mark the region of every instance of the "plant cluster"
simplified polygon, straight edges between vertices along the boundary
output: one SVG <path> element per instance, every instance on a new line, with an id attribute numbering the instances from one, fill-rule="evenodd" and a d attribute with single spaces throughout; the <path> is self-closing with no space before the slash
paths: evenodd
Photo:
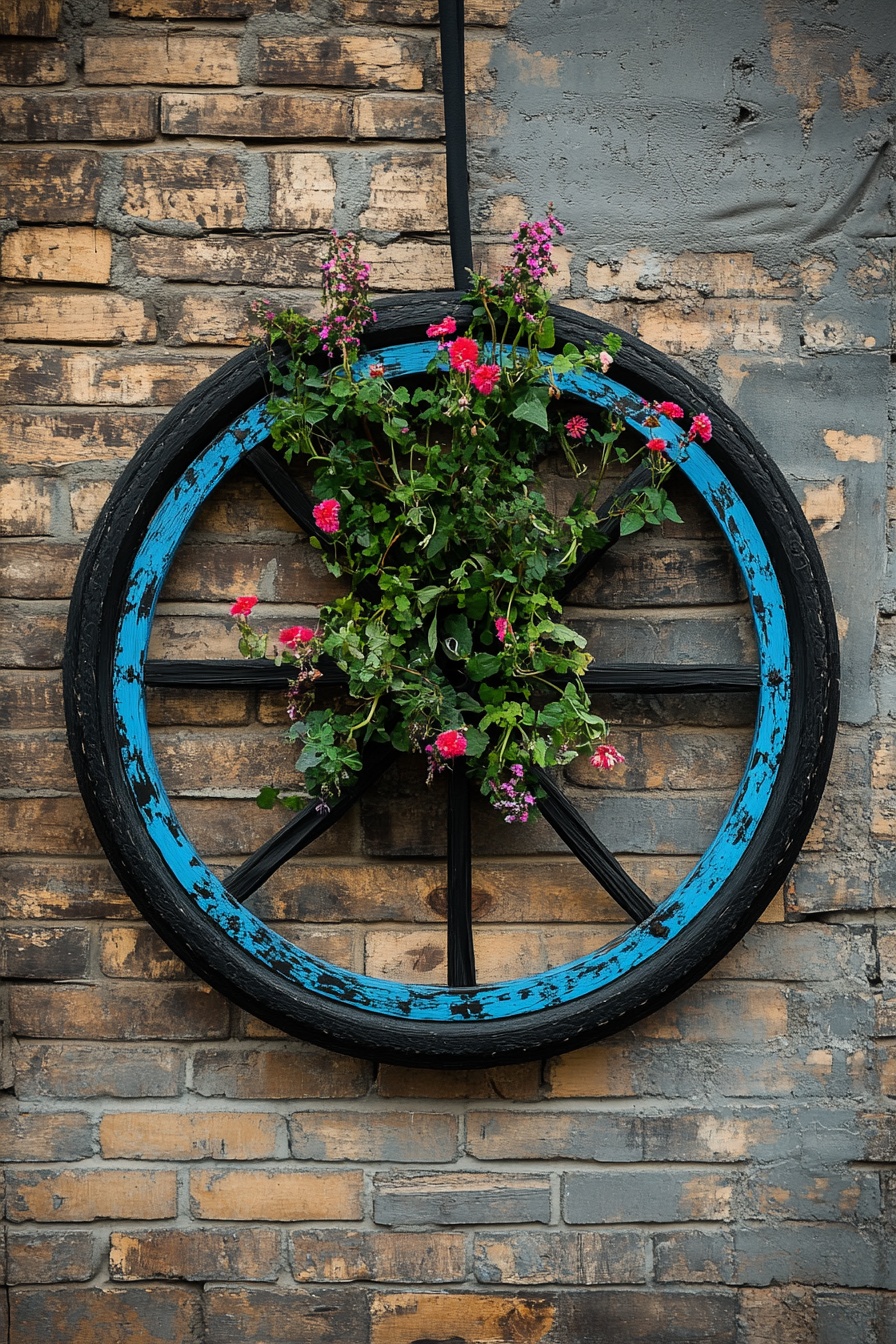
<path id="1" fill-rule="evenodd" d="M 627 435 L 632 400 L 601 413 L 566 396 L 557 384 L 562 375 L 582 371 L 606 375 L 622 342 L 610 333 L 600 345 L 557 347 L 545 280 L 555 272 L 551 246 L 564 229 L 550 210 L 544 220 L 522 223 L 514 235 L 511 260 L 498 281 L 472 273 L 462 331 L 454 315 L 439 315 L 427 331 L 433 351 L 426 378 L 393 382 L 376 356 L 362 357 L 363 330 L 377 318 L 368 301 L 369 272 L 354 238 L 334 235 L 324 264 L 324 318 L 315 321 L 293 311 L 260 314 L 270 342 L 287 344 L 288 359 L 271 363 L 273 444 L 288 462 L 296 458 L 314 471 L 316 537 L 330 573 L 347 578 L 347 593 L 321 609 L 315 626 L 291 625 L 274 638 L 252 625 L 253 597 L 240 598 L 231 609 L 239 624 L 240 651 L 247 657 L 270 657 L 292 670 L 288 694 L 289 738 L 302 744 L 296 767 L 324 809 L 360 769 L 365 746 L 377 741 L 426 754 L 429 778 L 462 759 L 506 822 L 525 821 L 538 793 L 532 767 L 562 766 L 587 750 L 596 769 L 607 769 L 624 759 L 607 741 L 607 724 L 594 710 L 581 679 L 591 659 L 582 636 L 563 621 L 559 596 L 576 562 L 607 542 L 596 506 L 608 467 L 643 457 L 650 466 L 650 481 L 614 506 L 623 535 L 679 516 L 663 485 L 671 466 L 664 438 Z M 560 452 L 582 486 L 562 517 L 550 511 L 536 470 L 541 459 Z M 346 693 L 333 709 L 315 708 L 313 690 L 325 655 L 347 674 Z M 685 414 L 675 403 L 635 403 L 635 418 L 649 430 Z M 688 433 L 705 441 L 712 432 L 706 415 L 696 415 Z M 280 791 L 268 788 L 258 800 L 270 807 Z M 305 800 L 287 793 L 279 800 L 298 808 Z"/>

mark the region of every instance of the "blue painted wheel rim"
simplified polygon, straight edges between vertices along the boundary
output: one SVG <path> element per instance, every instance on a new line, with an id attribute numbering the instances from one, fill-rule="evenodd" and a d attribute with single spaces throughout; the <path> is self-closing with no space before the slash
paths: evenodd
<path id="1" fill-rule="evenodd" d="M 126 783 L 161 862 L 202 911 L 237 947 L 264 966 L 314 994 L 379 1016 L 433 1023 L 506 1020 L 563 1004 L 572 1005 L 646 964 L 674 941 L 717 895 L 753 840 L 772 795 L 786 736 L 790 710 L 791 656 L 784 601 L 769 553 L 750 511 L 708 452 L 695 443 L 688 444 L 676 423 L 664 418 L 659 429 L 647 429 L 629 416 L 629 425 L 646 438 L 657 433 L 669 442 L 668 454 L 707 503 L 736 558 L 747 589 L 753 615 L 760 675 L 754 736 L 745 771 L 718 832 L 693 869 L 657 908 L 655 917 L 594 952 L 538 975 L 465 990 L 382 980 L 340 968 L 296 947 L 236 901 L 201 859 L 180 825 L 160 777 L 147 724 L 143 674 L 157 600 L 178 546 L 204 500 L 242 458 L 269 438 L 270 417 L 260 401 L 202 450 L 156 510 L 133 562 L 117 627 L 112 682 L 113 712 L 122 728 L 120 752 Z M 435 340 L 382 348 L 360 364 L 378 362 L 393 379 L 423 372 L 437 350 Z M 556 376 L 557 387 L 593 404 L 609 407 L 632 394 L 613 379 L 587 373 Z"/>

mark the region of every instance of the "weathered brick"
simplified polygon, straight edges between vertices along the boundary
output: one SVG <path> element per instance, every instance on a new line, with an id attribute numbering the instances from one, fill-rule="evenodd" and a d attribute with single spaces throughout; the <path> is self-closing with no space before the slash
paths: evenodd
<path id="1" fill-rule="evenodd" d="M 276 1168 L 228 1170 L 206 1167 L 190 1172 L 189 1183 L 191 1207 L 194 1217 L 213 1220 L 298 1222 L 327 1219 L 357 1221 L 363 1217 L 363 1174 L 359 1171 L 337 1172 L 311 1172 L 297 1170 L 281 1165 Z"/>
<path id="2" fill-rule="evenodd" d="M 733 1113 L 718 1106 L 702 1111 L 693 1111 L 643 1116 L 644 1159 L 660 1161 L 705 1162 L 709 1161 L 736 1162 L 782 1156 L 782 1145 L 786 1150 L 788 1126 L 792 1116 L 775 1108 L 745 1107 Z M 807 1121 L 798 1111 L 792 1118 L 798 1134 Z"/>
<path id="3" fill-rule="evenodd" d="M 189 291 L 173 298 L 168 307 L 167 323 L 170 334 L 169 343 L 173 345 L 247 345 L 260 334 L 260 329 L 255 315 L 251 310 L 249 296 L 246 291 L 232 292 Z"/>
<path id="4" fill-rule="evenodd" d="M 290 1146 L 293 1157 L 303 1160 L 336 1161 L 438 1162 L 453 1160 L 457 1154 L 457 1123 L 455 1117 L 441 1113 L 406 1110 L 385 1112 L 324 1112 L 316 1110 L 294 1113 L 290 1117 Z"/>
<path id="5" fill-rule="evenodd" d="M 122 167 L 123 198 L 122 209 L 129 215 L 156 221 L 178 220 L 208 229 L 230 229 L 242 227 L 246 218 L 248 191 L 242 159 L 234 154 L 198 154 L 166 151 L 125 155 Z"/>
<path id="6" fill-rule="evenodd" d="M 363 139 L 436 140 L 443 134 L 444 128 L 442 100 L 438 95 L 430 94 L 378 93 L 359 96 L 355 102 L 353 117 L 353 133 Z"/>
<path id="7" fill-rule="evenodd" d="M 89 1339 L 127 1340 L 129 1344 L 164 1344 L 196 1338 L 201 1327 L 199 1290 L 154 1284 L 150 1288 L 106 1286 L 59 1289 L 17 1289 L 11 1295 L 11 1318 L 13 1337 L 22 1340 L 52 1339 L 55 1344 L 82 1344 Z"/>
<path id="8" fill-rule="evenodd" d="M 489 1069 L 451 1070 L 429 1070 L 389 1064 L 381 1064 L 377 1073 L 377 1091 L 381 1097 L 390 1098 L 477 1099 L 535 1100 L 538 1096 L 540 1087 L 540 1068 L 536 1063 L 500 1066 Z"/>
<path id="9" fill-rule="evenodd" d="M 345 96 L 298 93 L 265 93 L 242 94 L 166 93 L 161 95 L 161 132 L 167 135 L 285 139 L 343 139 L 351 132 L 351 102 Z"/>
<path id="10" fill-rule="evenodd" d="M 204 1097 L 221 1096 L 236 1099 L 281 1099 L 355 1097 L 365 1095 L 370 1087 L 371 1066 L 366 1062 L 332 1054 L 309 1045 L 286 1048 L 263 1046 L 231 1050 L 213 1049 L 197 1051 L 194 1062 L 193 1089 Z"/>
<path id="11" fill-rule="evenodd" d="M 49 536 L 52 530 L 53 505 L 56 494 L 54 482 L 40 477 L 14 477 L 0 483 L 0 534 L 15 536 Z"/>
<path id="12" fill-rule="evenodd" d="M 807 1170 L 797 1162 L 775 1164 L 771 1169 L 762 1168 L 749 1173 L 742 1196 L 747 1218 L 788 1218 L 796 1220 L 846 1223 L 877 1218 L 880 1212 L 880 1184 L 876 1174 L 856 1170 L 840 1171 L 835 1169 Z"/>
<path id="13" fill-rule="evenodd" d="M 441 153 L 428 151 L 414 153 L 403 151 L 393 153 L 373 165 L 371 170 L 369 204 L 359 217 L 362 227 L 372 229 L 410 231 L 438 231 L 443 230 L 447 212 L 444 157 Z"/>
<path id="14" fill-rule="evenodd" d="M 224 358 L 211 355 L 185 357 L 168 353 L 157 356 L 130 349 L 69 351 L 37 348 L 11 351 L 0 358 L 0 403 L 35 402 L 49 404 L 103 405 L 173 405 L 219 367 Z"/>
<path id="15" fill-rule="evenodd" d="M 138 270 L 143 274 L 163 277 L 169 280 L 210 280 L 216 283 L 232 283 L 274 285 L 315 285 L 319 276 L 319 255 L 321 248 L 319 240 L 301 238 L 213 236 L 203 238 L 143 237 L 131 242 L 131 252 Z"/>
<path id="16" fill-rule="evenodd" d="M 815 1306 L 815 1294 L 811 1288 L 792 1288 L 781 1289 L 745 1290 L 740 1295 L 740 1324 L 744 1344 L 760 1344 L 764 1341 L 775 1340 L 787 1341 L 787 1344 L 818 1344 L 817 1317 Z"/>
<path id="17" fill-rule="evenodd" d="M 438 1225 L 512 1223 L 546 1223 L 551 1221 L 551 1195 L 549 1178 L 538 1174 L 525 1175 L 482 1171 L 464 1172 L 379 1174 L 374 1179 L 374 1222 L 384 1225 L 407 1225 L 432 1223 Z"/>
<path id="18" fill-rule="evenodd" d="M 365 1297 L 356 1290 L 327 1288 L 322 1290 L 297 1289 L 208 1287 L 204 1295 L 204 1315 L 207 1344 L 255 1344 L 262 1339 L 268 1344 L 296 1344 L 300 1340 L 313 1340 L 315 1344 L 344 1344 L 348 1341 L 366 1341 L 368 1336 L 368 1304 Z"/>
<path id="19" fill-rule="evenodd" d="M 361 1232 L 350 1229 L 334 1231 L 294 1231 L 289 1236 L 290 1256 L 294 1276 L 299 1282 L 326 1281 L 418 1282 L 423 1283 L 458 1282 L 466 1278 L 466 1237 L 456 1233 L 417 1233 Z"/>
<path id="20" fill-rule="evenodd" d="M 10 1104 L 0 1115 L 0 1160 L 5 1162 L 54 1161 L 74 1161 L 89 1156 L 93 1149 L 93 1126 L 87 1114 L 82 1112 L 42 1112 Z"/>
<path id="21" fill-rule="evenodd" d="M 787 1282 L 862 1288 L 877 1287 L 896 1288 L 896 1274 L 886 1237 L 882 1239 L 876 1229 L 863 1230 L 845 1223 L 812 1223 L 787 1222 L 778 1224 L 762 1223 L 735 1226 L 733 1232 L 735 1251 L 735 1283 L 762 1286 L 774 1283 Z"/>
<path id="22" fill-rule="evenodd" d="M 41 830 L 44 853 L 100 854 L 99 845 L 79 797 L 35 798 L 0 799 L 0 852 L 30 854 L 33 849 L 33 839 L 29 844 L 29 836 L 33 836 L 36 827 L 43 827 L 45 820 L 46 830 Z"/>
<path id="23" fill-rule="evenodd" d="M 100 930 L 100 964 L 104 975 L 117 979 L 185 980 L 193 978 L 192 973 L 150 927 L 127 925 Z"/>
<path id="24" fill-rule="evenodd" d="M 587 947 L 597 946 L 614 936 L 616 928 L 588 927 L 582 930 L 574 927 L 539 929 L 517 925 L 502 929 L 485 929 L 477 931 L 476 942 L 477 973 L 484 982 L 492 982 L 538 973 L 573 960 Z M 421 983 L 444 984 L 447 967 L 447 953 L 443 931 L 380 929 L 367 934 L 365 941 L 365 970 L 368 975 Z"/>
<path id="25" fill-rule="evenodd" d="M 859 1130 L 863 1137 L 862 1156 L 873 1162 L 896 1163 L 896 1121 L 891 1111 L 861 1112 L 856 1118 Z"/>
<path id="26" fill-rule="evenodd" d="M 150 92 L 79 92 L 46 94 L 9 94 L 0 96 L 0 133 L 7 142 L 76 141 L 137 141 L 154 139 L 157 128 L 157 98 Z"/>
<path id="27" fill-rule="evenodd" d="M 23 985 L 13 987 L 10 998 L 10 1022 L 12 1030 L 20 1036 L 44 1038 L 109 1040 L 174 1039 L 179 1040 L 217 1038 L 228 1034 L 229 1010 L 226 1001 L 204 985 L 153 986 L 119 983 L 106 986 L 82 985 L 63 986 Z"/>
<path id="28" fill-rule="evenodd" d="M 788 878 L 785 889 L 785 901 L 788 914 L 799 916 L 809 916 L 841 910 L 863 910 L 887 905 L 889 898 L 889 882 L 882 891 L 875 881 L 875 874 L 870 862 L 850 853 L 848 860 L 826 851 L 823 855 L 803 854 Z"/>
<path id="29" fill-rule="evenodd" d="M 466 1150 L 479 1160 L 514 1159 L 551 1159 L 563 1158 L 599 1160 L 606 1162 L 641 1161 L 643 1154 L 642 1123 L 639 1117 L 612 1112 L 552 1112 L 548 1123 L 543 1112 L 517 1110 L 469 1111 L 466 1124 Z"/>
<path id="30" fill-rule="evenodd" d="M 49 928 L 32 926 L 25 928 L 7 928 L 0 933 L 0 977 L 28 980 L 71 980 L 83 978 L 87 974 L 90 942 L 88 931 L 84 928 L 72 927 Z"/>
<path id="31" fill-rule="evenodd" d="M 90 1280 L 98 1270 L 101 1255 L 100 1246 L 94 1233 L 86 1230 L 46 1231 L 18 1231 L 10 1229 L 7 1234 L 7 1278 L 10 1285 L 72 1282 Z"/>
<path id="32" fill-rule="evenodd" d="M 190 1160 L 206 1158 L 241 1160 L 273 1158 L 285 1139 L 286 1127 L 281 1118 L 269 1112 L 123 1111 L 106 1113 L 100 1120 L 99 1135 L 101 1155 L 106 1158 L 139 1158 L 145 1160 Z"/>
<path id="33" fill-rule="evenodd" d="M 0 463 L 11 466 L 37 465 L 43 468 L 86 462 L 103 462 L 104 466 L 129 458 L 159 420 L 159 413 L 152 411 L 81 411 L 35 412 L 16 409 L 0 411 Z"/>
<path id="34" fill-rule="evenodd" d="M 94 918 L 133 918 L 134 908 L 106 863 L 67 858 L 58 863 L 33 860 L 0 860 L 0 917 L 14 919 Z"/>
<path id="35" fill-rule="evenodd" d="M 113 1218 L 134 1220 L 172 1218 L 176 1212 L 177 1178 L 174 1171 L 113 1168 L 89 1168 L 83 1166 L 69 1170 L 9 1169 L 7 1177 L 7 1216 L 14 1222 L 30 1221 L 47 1222 L 87 1222 Z"/>
<path id="36" fill-rule="evenodd" d="M 0 303 L 0 336 L 6 340 L 90 344 L 115 344 L 123 342 L 149 342 L 156 340 L 157 330 L 155 318 L 144 300 L 128 298 L 121 294 L 90 291 L 58 291 L 15 289 L 7 292 Z"/>
<path id="37" fill-rule="evenodd" d="M 66 47 L 60 43 L 20 41 L 15 43 L 7 43 L 0 51 L 0 84 L 7 85 L 34 86 L 52 85 L 65 82 L 67 76 L 66 61 Z"/>
<path id="38" fill-rule="evenodd" d="M 438 0 L 343 0 L 342 9 L 346 23 L 381 23 L 387 25 L 432 25 L 438 22 Z M 484 25 L 505 26 L 518 0 L 470 0 L 465 6 L 464 22 L 471 25 Z"/>
<path id="39" fill-rule="evenodd" d="M 279 1230 L 270 1228 L 197 1228 L 150 1229 L 132 1232 L 112 1232 L 109 1260 L 110 1275 L 113 1280 L 172 1279 L 191 1281 L 274 1281 L 279 1275 L 282 1255 Z"/>
<path id="40" fill-rule="evenodd" d="M 474 1275 L 480 1283 L 535 1284 L 580 1284 L 643 1283 L 647 1281 L 645 1237 L 637 1232 L 540 1232 L 524 1230 L 511 1233 L 479 1234 L 474 1240 Z"/>
<path id="41" fill-rule="evenodd" d="M 13 541 L 0 544 L 0 592 L 6 597 L 33 599 L 46 598 L 64 598 L 70 593 L 80 559 L 81 547 L 67 543 Z"/>
<path id="42" fill-rule="evenodd" d="M 70 490 L 70 502 L 73 528 L 77 532 L 90 532 L 112 489 L 112 481 L 89 481 L 81 483 L 72 483 Z"/>
<path id="43" fill-rule="evenodd" d="M 734 1190 L 731 1175 L 726 1172 L 699 1170 L 668 1170 L 647 1168 L 642 1170 L 568 1173 L 563 1179 L 563 1208 L 565 1220 L 572 1223 L 604 1223 L 710 1221 L 723 1221 L 730 1217 Z"/>
<path id="44" fill-rule="evenodd" d="M 729 1232 L 680 1229 L 653 1235 L 654 1276 L 658 1282 L 703 1283 L 732 1283 L 734 1274 L 733 1243 Z"/>
<path id="45" fill-rule="evenodd" d="M 284 740 L 282 732 L 250 727 L 239 730 L 235 729 L 224 738 L 210 739 L 209 734 L 199 729 L 160 729 L 154 736 L 153 747 L 162 777 L 170 795 L 239 788 L 255 793 L 261 780 L 293 788 L 300 786 L 295 773 L 296 748 Z M 238 583 L 231 591 L 244 590 Z"/>
<path id="46" fill-rule="evenodd" d="M 285 151 L 265 155 L 270 179 L 270 226 L 275 229 L 313 229 L 330 227 L 333 222 L 335 202 L 336 182 L 331 157 L 320 153 Z M 296 279 L 290 283 L 301 283 Z"/>
<path id="47" fill-rule="evenodd" d="M 409 39 L 374 35 L 352 36 L 328 36 L 321 37 L 260 37 L 258 47 L 258 82 L 264 85 L 307 85 L 349 87 L 371 87 L 416 90 L 423 88 L 423 62 L 427 53 L 423 44 Z"/>
<path id="48" fill-rule="evenodd" d="M 0 36 L 51 38 L 57 35 L 61 23 L 62 0 L 8 0 L 0 14 Z"/>
<path id="49" fill-rule="evenodd" d="M 185 1061 L 180 1051 L 173 1047 L 162 1045 L 33 1044 L 26 1042 L 15 1046 L 13 1053 L 15 1091 L 20 1098 L 91 1098 L 95 1097 L 146 1098 L 178 1096 L 183 1087 Z"/>
<path id="50" fill-rule="evenodd" d="M 49 151 L 24 150 L 0 153 L 0 217 L 43 223 L 90 223 L 96 216 L 101 175 L 101 159 L 97 153 L 84 151 Z"/>
<path id="51" fill-rule="evenodd" d="M 130 35 L 87 37 L 84 44 L 84 83 L 112 85 L 162 84 L 221 86 L 240 84 L 239 59 L 239 37 L 196 35 L 173 32 L 160 37 L 142 32 L 138 43 Z"/>

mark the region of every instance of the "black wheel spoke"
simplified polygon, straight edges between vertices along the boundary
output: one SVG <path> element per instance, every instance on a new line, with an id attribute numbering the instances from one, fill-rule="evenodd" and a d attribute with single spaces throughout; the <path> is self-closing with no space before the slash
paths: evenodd
<path id="1" fill-rule="evenodd" d="M 586 690 L 598 692 L 663 693 L 694 693 L 733 692 L 758 689 L 760 682 L 760 671 L 757 665 L 696 664 L 692 665 L 627 663 L 590 667 L 581 678 Z M 566 679 L 552 679 L 553 684 L 562 685 Z"/>
<path id="2" fill-rule="evenodd" d="M 250 451 L 245 460 L 268 490 L 289 516 L 308 534 L 324 539 L 326 534 L 321 532 L 314 520 L 312 503 L 302 488 L 289 473 L 281 461 L 264 445 Z"/>
<path id="3" fill-rule="evenodd" d="M 355 781 L 324 811 L 319 804 L 311 802 L 227 878 L 224 884 L 229 893 L 240 902 L 245 901 L 285 863 L 322 834 L 348 811 L 384 772 L 395 757 L 395 750 L 387 744 L 378 744 L 365 753 L 364 764 Z"/>
<path id="4" fill-rule="evenodd" d="M 597 513 L 598 526 L 605 540 L 596 548 L 581 557 L 570 571 L 559 596 L 561 601 L 567 601 L 574 590 L 590 572 L 601 556 L 619 541 L 621 519 L 618 513 L 619 508 L 629 496 L 646 486 L 651 480 L 651 469 L 642 462 L 625 480 L 613 496 Z"/>
<path id="5" fill-rule="evenodd" d="M 144 681 L 147 686 L 161 686 L 191 688 L 250 689 L 263 690 L 284 689 L 295 676 L 293 668 L 287 665 L 276 666 L 272 661 L 265 659 L 217 660 L 148 660 L 145 666 Z M 345 686 L 348 681 L 347 675 L 329 658 L 323 657 L 318 666 L 321 676 L 312 684 L 316 687 L 329 686 Z"/>
<path id="6" fill-rule="evenodd" d="M 476 984 L 472 923 L 471 822 L 470 811 L 470 784 L 467 772 L 458 764 L 451 771 L 449 783 L 447 850 L 447 943 L 448 985 L 452 987 L 472 986 Z"/>
<path id="7" fill-rule="evenodd" d="M 614 900 L 638 923 L 653 915 L 655 906 L 619 863 L 613 855 L 597 838 L 583 820 L 576 809 L 545 770 L 536 767 L 534 774 L 547 796 L 539 800 L 538 806 L 545 818 L 587 870 L 592 874 Z"/>

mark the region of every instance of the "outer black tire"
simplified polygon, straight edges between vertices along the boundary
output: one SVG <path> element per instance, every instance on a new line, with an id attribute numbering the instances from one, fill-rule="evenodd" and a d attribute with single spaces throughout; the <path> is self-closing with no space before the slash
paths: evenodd
<path id="1" fill-rule="evenodd" d="M 383 1016 L 325 999 L 276 974 L 229 940 L 198 908 L 161 862 L 123 778 L 117 726 L 110 711 L 110 666 L 123 584 L 149 521 L 170 486 L 182 476 L 199 450 L 265 394 L 267 355 L 255 348 L 238 355 L 175 407 L 145 444 L 118 482 L 88 544 L 74 591 L 64 661 L 66 707 L 71 750 L 80 787 L 99 838 L 127 892 L 168 944 L 203 978 L 252 1013 L 293 1034 L 339 1051 L 409 1064 L 451 1067 L 516 1061 L 577 1047 L 640 1019 L 683 991 L 720 959 L 749 928 L 779 888 L 811 825 L 823 788 L 833 746 L 838 704 L 838 652 L 833 611 L 820 558 L 803 515 L 777 468 L 740 420 L 708 389 L 656 351 L 627 336 L 616 366 L 624 383 L 646 398 L 669 398 L 710 411 L 715 433 L 707 449 L 746 504 L 766 542 L 784 598 L 794 662 L 792 707 L 778 777 L 754 839 L 716 897 L 662 952 L 589 997 L 507 1020 L 435 1024 Z M 433 293 L 381 303 L 372 347 L 420 339 L 426 324 L 447 310 L 462 316 L 458 294 Z M 606 325 L 558 307 L 554 311 L 559 343 L 601 339 Z"/>

